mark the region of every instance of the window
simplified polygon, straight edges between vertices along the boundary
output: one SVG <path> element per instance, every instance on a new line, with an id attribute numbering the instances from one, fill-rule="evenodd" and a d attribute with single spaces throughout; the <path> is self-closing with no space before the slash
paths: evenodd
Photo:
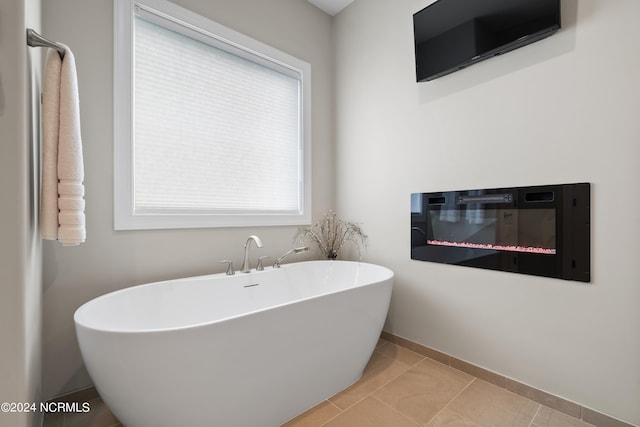
<path id="1" fill-rule="evenodd" d="M 310 65 L 293 57 L 163 0 L 115 0 L 114 150 L 114 216 L 116 229 L 145 229 L 309 224 L 310 220 Z"/>

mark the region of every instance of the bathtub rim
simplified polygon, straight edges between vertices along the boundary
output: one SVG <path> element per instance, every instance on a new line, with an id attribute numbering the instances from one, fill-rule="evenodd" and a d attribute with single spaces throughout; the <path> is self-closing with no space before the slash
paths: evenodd
<path id="1" fill-rule="evenodd" d="M 367 262 L 344 260 L 311 260 L 284 264 L 279 268 L 288 269 L 297 265 L 325 263 L 334 263 L 364 265 L 379 269 L 385 273 L 377 280 L 329 292 L 317 294 L 270 306 L 212 320 L 171 327 L 155 328 L 141 328 L 129 330 L 121 330 L 116 328 L 98 327 L 89 324 L 80 320 L 81 312 L 88 309 L 92 304 L 98 304 L 101 300 L 114 295 L 127 292 L 135 288 L 140 288 L 185 280 L 206 280 L 215 276 L 222 279 L 226 277 L 225 273 L 217 273 L 163 280 L 135 285 L 109 292 L 95 297 L 79 306 L 74 312 L 73 319 L 77 335 L 79 328 L 98 333 L 123 334 L 127 335 L 164 333 L 190 330 L 231 321 L 265 311 L 277 309 L 298 303 L 325 296 L 343 293 L 364 287 L 371 286 L 385 282 L 391 282 L 392 287 L 395 273 L 387 267 L 377 264 Z M 252 270 L 249 274 L 242 273 L 246 276 L 263 274 L 270 271 L 277 270 L 267 266 L 264 271 L 258 271 Z"/>

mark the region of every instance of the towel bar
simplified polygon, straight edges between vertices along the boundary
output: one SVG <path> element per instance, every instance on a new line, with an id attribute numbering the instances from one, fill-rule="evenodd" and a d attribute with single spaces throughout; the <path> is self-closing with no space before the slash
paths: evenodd
<path id="1" fill-rule="evenodd" d="M 61 59 L 64 59 L 65 49 L 61 44 L 49 40 L 43 37 L 36 32 L 32 29 L 27 29 L 27 45 L 34 47 L 47 47 L 52 48 L 57 50 L 59 54 Z"/>

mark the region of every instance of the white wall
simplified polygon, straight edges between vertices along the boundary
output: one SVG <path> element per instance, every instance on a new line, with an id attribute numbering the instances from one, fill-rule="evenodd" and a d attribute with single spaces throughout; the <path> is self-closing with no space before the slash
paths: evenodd
<path id="1" fill-rule="evenodd" d="M 219 260 L 233 259 L 238 269 L 242 260 L 242 248 L 249 234 L 260 235 L 265 248 L 251 251 L 254 258 L 260 255 L 279 256 L 293 245 L 297 227 L 141 231 L 113 231 L 113 188 L 113 137 L 112 54 L 113 44 L 112 1 L 98 0 L 43 0 L 43 27 L 48 37 L 68 44 L 75 54 L 78 75 L 85 167 L 87 242 L 77 247 L 61 247 L 55 242 L 44 242 L 44 330 L 43 393 L 47 398 L 90 385 L 77 346 L 72 316 L 76 308 L 92 298 L 110 291 L 152 281 L 225 271 Z M 191 0 L 174 0 L 180 5 L 310 63 L 312 67 L 313 210 L 314 220 L 334 205 L 333 140 L 333 85 L 330 17 L 307 2 L 298 0 L 221 0 L 213 1 Z"/>
<path id="2" fill-rule="evenodd" d="M 0 402 L 36 402 L 40 400 L 41 348 L 41 247 L 37 233 L 37 200 L 38 164 L 39 118 L 38 97 L 40 82 L 41 51 L 28 48 L 26 44 L 26 26 L 40 30 L 40 2 L 33 0 L 20 0 L 0 3 L 0 192 L 2 199 L 0 213 L 0 234 L 2 241 L 0 248 L 0 350 Z M 23 426 L 40 426 L 40 415 L 36 413 L 0 413 L 0 425 Z"/>
<path id="3" fill-rule="evenodd" d="M 412 14 L 430 4 L 430 0 L 357 0 L 335 18 L 337 205 L 339 214 L 362 223 L 371 240 L 367 259 L 393 268 L 397 276 L 386 330 L 506 376 L 629 422 L 640 424 L 640 272 L 638 268 L 640 228 L 638 194 L 640 146 L 640 26 L 640 1 L 563 0 L 563 29 L 552 37 L 432 82 L 416 84 L 414 71 Z M 409 193 L 418 192 L 564 183 L 587 182 L 592 183 L 592 282 L 588 284 L 410 260 L 410 234 Z"/>

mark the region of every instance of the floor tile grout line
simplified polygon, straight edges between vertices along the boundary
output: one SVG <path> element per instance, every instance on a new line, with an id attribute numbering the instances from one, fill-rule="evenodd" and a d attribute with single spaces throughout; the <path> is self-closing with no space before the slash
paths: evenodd
<path id="1" fill-rule="evenodd" d="M 450 406 L 452 402 L 456 399 L 466 390 L 470 387 L 472 383 L 476 381 L 477 377 L 473 377 L 469 383 L 458 392 L 454 397 L 450 399 L 448 403 L 437 412 L 434 415 L 427 423 L 427 424 L 436 417 L 442 412 Z"/>
<path id="2" fill-rule="evenodd" d="M 332 421 L 339 416 L 343 414 L 346 410 L 341 408 L 332 402 L 328 399 L 326 400 L 334 406 L 334 407 L 338 408 L 339 412 L 335 415 L 319 425 L 319 427 L 322 427 L 326 425 Z M 349 407 L 349 408 L 355 405 L 355 404 Z"/>
<path id="3" fill-rule="evenodd" d="M 340 409 L 340 412 L 327 420 L 318 426 L 321 427 L 325 426 L 336 418 L 341 415 L 345 412 L 344 410 Z"/>
<path id="4" fill-rule="evenodd" d="M 397 375 L 393 377 L 376 388 L 369 393 L 365 397 L 372 395 L 377 391 L 390 383 L 406 373 L 414 367 L 416 365 L 410 365 L 408 364 L 387 356 L 385 355 L 381 355 L 383 356 L 393 360 L 397 362 L 407 366 L 407 368 Z M 360 399 L 359 401 L 363 400 L 364 399 Z"/>
<path id="5" fill-rule="evenodd" d="M 327 402 L 334 407 L 338 409 L 339 412 L 335 415 L 319 425 L 319 427 L 321 427 L 332 421 L 334 419 L 339 416 L 346 411 L 344 410 L 329 400 L 329 398 L 328 397 L 325 401 Z"/>
<path id="6" fill-rule="evenodd" d="M 373 392 L 366 396 L 344 410 L 340 409 L 340 412 L 334 416 L 319 425 L 321 427 L 325 426 L 344 413 L 369 397 L 373 399 L 378 403 L 390 409 L 404 418 L 415 424 L 416 426 L 420 427 L 422 423 L 420 423 L 382 401 L 374 396 L 373 397 Z"/>
<path id="7" fill-rule="evenodd" d="M 368 397 L 371 396 L 377 391 L 381 388 L 387 385 L 392 381 L 396 379 L 408 371 L 413 367 L 402 362 L 398 362 L 401 363 L 409 367 L 407 369 L 392 378 L 388 381 L 382 384 L 356 401 L 352 404 L 342 410 L 345 411 L 351 408 L 359 403 Z M 390 359 L 392 359 L 387 356 L 382 355 L 385 357 Z M 337 407 L 338 405 L 333 404 Z M 355 385 L 357 382 L 353 384 Z M 341 392 L 337 393 L 340 394 Z"/>
<path id="8" fill-rule="evenodd" d="M 330 398 L 325 399 L 325 401 L 331 405 L 336 408 L 340 411 L 344 411 L 342 409 L 335 404 L 328 399 Z"/>
<path id="9" fill-rule="evenodd" d="M 533 416 L 528 426 L 528 427 L 532 427 L 533 423 L 536 418 L 542 407 L 542 404 L 538 404 L 538 407 L 535 414 Z"/>
<path id="10" fill-rule="evenodd" d="M 376 397 L 377 396 L 369 395 L 377 402 L 385 406 L 390 409 L 396 413 L 401 415 L 404 418 L 412 422 L 418 426 L 422 426 L 422 423 L 410 417 L 406 414 L 391 406 L 385 402 Z"/>
<path id="11" fill-rule="evenodd" d="M 420 357 L 421 359 L 414 363 L 410 365 L 412 367 L 420 363 L 426 359 L 435 360 L 423 354 L 417 352 L 401 345 L 390 341 L 385 341 L 385 344 L 386 343 L 393 346 L 401 348 Z M 405 363 L 405 364 L 409 365 L 408 363 L 402 362 L 400 363 Z M 377 352 L 377 347 L 376 350 Z"/>
<path id="12" fill-rule="evenodd" d="M 419 363 L 423 362 L 426 359 L 430 359 L 429 357 L 411 350 L 407 348 L 397 344 L 389 342 L 387 342 L 388 344 L 396 346 L 404 349 L 405 350 L 415 354 L 422 358 L 417 361 L 411 364 L 404 362 L 403 362 L 399 360 L 394 357 L 391 357 L 383 353 L 378 351 L 378 347 L 374 351 L 374 353 L 379 352 L 377 353 L 385 357 L 393 359 L 399 362 L 409 366 L 410 369 Z"/>
<path id="13" fill-rule="evenodd" d="M 331 403 L 342 411 L 324 423 L 319 426 L 321 427 L 324 426 L 343 413 L 352 408 L 370 396 L 375 399 L 374 393 L 407 372 L 411 369 L 416 365 L 421 362 L 428 358 L 422 354 L 423 357 L 420 361 L 412 365 L 405 363 L 388 356 L 384 354 L 380 353 L 381 356 L 390 359 L 407 366 L 407 368 L 397 375 L 393 377 L 376 388 L 355 402 L 344 409 L 340 408 L 339 406 L 332 402 Z M 384 341 L 387 343 L 394 344 L 390 342 Z M 377 398 L 376 400 L 380 402 Z M 404 415 L 406 419 L 406 415 L 402 414 Z"/>

